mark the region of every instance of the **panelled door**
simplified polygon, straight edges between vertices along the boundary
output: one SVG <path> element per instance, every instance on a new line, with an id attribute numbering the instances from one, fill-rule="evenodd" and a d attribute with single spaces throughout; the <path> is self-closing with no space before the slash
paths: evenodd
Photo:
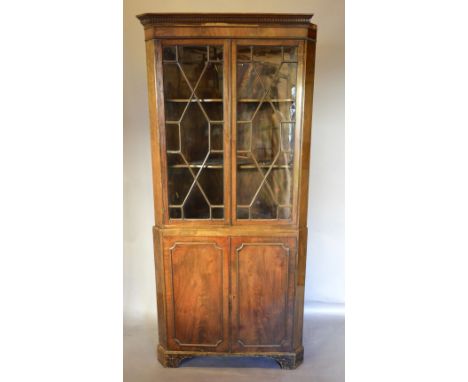
<path id="1" fill-rule="evenodd" d="M 229 257 L 229 237 L 166 237 L 163 241 L 166 296 L 168 345 L 171 350 L 225 351 L 229 350 L 229 275 L 228 271 Z"/>
<path id="2" fill-rule="evenodd" d="M 232 237 L 231 243 L 231 349 L 236 352 L 263 351 L 270 352 L 291 350 L 292 342 L 294 294 L 296 255 L 296 238 Z"/>

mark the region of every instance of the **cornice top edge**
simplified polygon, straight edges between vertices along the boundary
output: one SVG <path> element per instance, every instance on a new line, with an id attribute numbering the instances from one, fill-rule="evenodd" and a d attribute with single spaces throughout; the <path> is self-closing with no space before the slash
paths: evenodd
<path id="1" fill-rule="evenodd" d="M 136 16 L 143 26 L 163 24 L 178 24 L 182 23 L 191 24 L 217 23 L 238 24 L 263 24 L 268 25 L 272 24 L 305 25 L 311 25 L 311 19 L 314 14 L 295 14 L 269 13 L 259 14 L 221 13 L 145 13 Z"/>

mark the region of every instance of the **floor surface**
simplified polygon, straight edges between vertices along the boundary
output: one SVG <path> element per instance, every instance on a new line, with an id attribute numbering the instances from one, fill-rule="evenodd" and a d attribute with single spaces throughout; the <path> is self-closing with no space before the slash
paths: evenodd
<path id="1" fill-rule="evenodd" d="M 326 382 L 344 382 L 344 359 L 345 355 L 344 344 L 344 336 L 345 332 L 344 317 L 340 312 L 323 309 L 312 309 L 305 309 L 303 340 L 304 338 L 304 361 L 296 370 L 282 370 L 275 361 L 267 358 L 235 358 L 231 359 L 219 358 L 195 358 L 182 361 L 180 367 L 174 369 L 162 367 L 157 360 L 156 352 L 157 340 L 157 331 L 156 324 L 142 321 L 128 322 L 124 325 L 124 382 L 161 382 L 168 381 L 172 382 L 183 381 L 195 382 L 199 381 L 208 382 L 212 381 L 235 382 L 252 381 L 256 382 L 297 381 Z"/>

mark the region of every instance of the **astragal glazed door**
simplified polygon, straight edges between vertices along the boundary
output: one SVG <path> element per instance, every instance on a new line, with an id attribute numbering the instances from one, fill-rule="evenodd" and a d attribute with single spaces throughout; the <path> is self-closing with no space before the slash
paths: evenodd
<path id="1" fill-rule="evenodd" d="M 257 224 L 261 221 L 271 224 L 294 224 L 297 212 L 298 154 L 300 125 L 297 116 L 301 101 L 300 70 L 303 44 L 297 41 L 207 40 L 168 40 L 161 42 L 160 73 L 162 77 L 163 121 L 161 128 L 164 200 L 165 206 L 165 220 L 167 224 Z"/>

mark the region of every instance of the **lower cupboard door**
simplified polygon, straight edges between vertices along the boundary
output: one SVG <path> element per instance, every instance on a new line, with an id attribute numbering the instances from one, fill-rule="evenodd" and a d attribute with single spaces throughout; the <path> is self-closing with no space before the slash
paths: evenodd
<path id="1" fill-rule="evenodd" d="M 218 351 L 229 351 L 229 329 L 228 325 L 229 305 L 229 239 L 225 237 L 165 237 L 164 242 L 164 264 L 168 343 L 169 350 L 192 350 L 209 352 Z"/>
<path id="2" fill-rule="evenodd" d="M 296 255 L 296 238 L 233 237 L 231 241 L 232 335 L 232 352 L 265 352 L 288 351 L 292 350 L 295 275 Z"/>

